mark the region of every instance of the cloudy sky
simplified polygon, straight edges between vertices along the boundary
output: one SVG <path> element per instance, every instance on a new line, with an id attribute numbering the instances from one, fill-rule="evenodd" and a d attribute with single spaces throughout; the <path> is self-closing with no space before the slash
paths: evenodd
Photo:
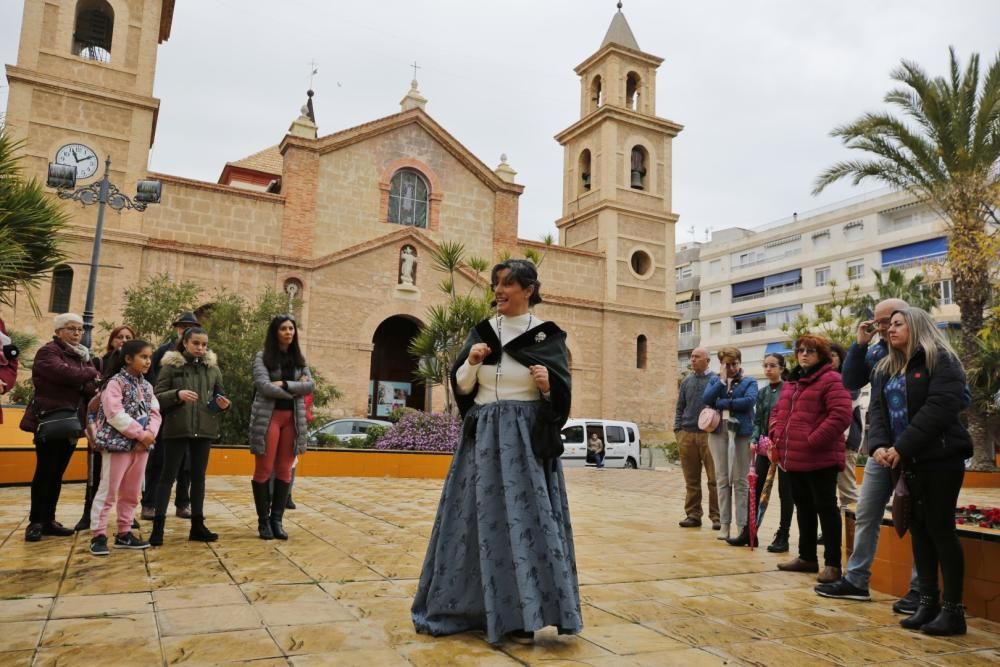
<path id="1" fill-rule="evenodd" d="M 343 0 L 177 0 L 171 39 L 160 47 L 155 94 L 163 101 L 150 169 L 215 182 L 225 163 L 279 142 L 306 97 L 311 60 L 318 63 L 315 104 L 321 135 L 396 112 L 414 72 L 408 65 L 416 60 L 421 91 L 429 100 L 427 111 L 491 168 L 505 152 L 526 190 L 521 199 L 520 236 L 534 240 L 551 231 L 561 212 L 562 150 L 552 136 L 579 119 L 578 80 L 572 69 L 598 48 L 616 7 L 610 0 L 567 0 L 486 2 L 463 0 L 347 2 Z M 828 131 L 867 110 L 877 110 L 892 83 L 888 75 L 903 58 L 920 62 L 932 75 L 946 72 L 948 45 L 956 46 L 963 60 L 976 51 L 989 63 L 999 50 L 1000 3 L 996 0 L 779 0 L 680 2 L 626 0 L 623 9 L 642 50 L 665 58 L 658 75 L 657 114 L 686 126 L 674 144 L 674 210 L 681 216 L 677 240 L 704 239 L 706 230 L 735 226 L 754 227 L 876 188 L 838 185 L 817 198 L 810 195 L 812 181 L 824 167 L 847 155 Z M 22 0 L 0 1 L 0 61 L 14 63 L 22 13 Z M 0 77 L 0 109 L 6 108 L 6 80 Z"/>

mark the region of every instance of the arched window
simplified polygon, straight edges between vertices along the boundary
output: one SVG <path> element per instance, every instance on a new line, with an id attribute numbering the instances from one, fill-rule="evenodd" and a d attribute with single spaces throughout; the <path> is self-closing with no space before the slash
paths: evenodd
<path id="1" fill-rule="evenodd" d="M 642 190 L 646 189 L 646 181 L 648 154 L 643 147 L 636 145 L 631 152 L 631 167 L 630 174 L 631 176 L 630 187 L 634 189 Z"/>
<path id="2" fill-rule="evenodd" d="M 73 39 L 73 53 L 83 58 L 105 63 L 110 62 L 111 55 L 114 21 L 114 12 L 107 0 L 80 0 L 77 5 L 75 25 Z"/>
<path id="3" fill-rule="evenodd" d="M 59 265 L 53 271 L 51 286 L 50 297 L 49 312 L 58 313 L 69 312 L 74 270 L 67 265 Z"/>
<path id="4" fill-rule="evenodd" d="M 626 78 L 626 95 L 625 104 L 626 108 L 635 111 L 639 111 L 639 104 L 641 80 L 639 76 L 636 72 L 629 72 Z"/>
<path id="5" fill-rule="evenodd" d="M 591 86 L 591 101 L 590 110 L 593 111 L 603 105 L 602 80 L 598 74 L 593 80 Z"/>
<path id="6" fill-rule="evenodd" d="M 429 189 L 425 180 L 417 171 L 410 169 L 402 169 L 394 174 L 391 180 L 389 197 L 388 214 L 388 221 L 392 223 L 427 228 Z"/>
<path id="7" fill-rule="evenodd" d="M 579 165 L 579 172 L 581 180 L 581 194 L 591 189 L 592 178 L 591 153 L 589 149 L 584 149 L 580 156 Z"/>
<path id="8" fill-rule="evenodd" d="M 644 335 L 638 335 L 636 343 L 636 369 L 645 369 L 647 365 L 647 337 Z"/>

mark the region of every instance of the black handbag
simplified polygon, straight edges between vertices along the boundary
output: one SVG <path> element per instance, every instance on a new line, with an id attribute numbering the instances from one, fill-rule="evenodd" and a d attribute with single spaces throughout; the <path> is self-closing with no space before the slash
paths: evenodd
<path id="1" fill-rule="evenodd" d="M 59 408 L 38 413 L 38 422 L 34 439 L 36 443 L 47 443 L 64 442 L 78 439 L 84 436 L 84 429 L 80 421 L 77 410 L 73 408 Z"/>
<path id="2" fill-rule="evenodd" d="M 900 473 L 895 485 L 892 499 L 891 510 L 893 525 L 899 537 L 902 538 L 906 533 L 910 527 L 912 512 L 912 498 L 905 474 Z"/>

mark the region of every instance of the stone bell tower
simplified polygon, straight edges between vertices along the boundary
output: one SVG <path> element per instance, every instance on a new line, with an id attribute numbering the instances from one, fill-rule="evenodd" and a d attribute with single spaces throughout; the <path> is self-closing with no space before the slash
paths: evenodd
<path id="1" fill-rule="evenodd" d="M 656 72 L 663 59 L 641 51 L 621 9 L 621 2 L 599 49 L 575 68 L 581 87 L 580 119 L 555 137 L 564 148 L 563 211 L 557 223 L 561 245 L 604 253 L 607 257 L 606 268 L 607 301 L 624 307 L 662 313 L 673 310 L 675 214 L 671 210 L 672 139 L 683 129 L 679 124 L 656 116 Z"/>
<path id="2" fill-rule="evenodd" d="M 81 148 L 65 151 L 61 160 L 78 160 L 78 186 L 102 177 L 105 157 L 112 156 L 112 180 L 128 190 L 146 174 L 149 154 L 155 132 L 160 101 L 152 96 L 158 45 L 169 37 L 175 0 L 25 0 L 17 64 L 5 67 L 10 87 L 5 123 L 13 138 L 23 140 L 27 172 L 44 183 L 48 161 L 55 161 L 59 148 L 78 144 L 94 151 L 95 159 Z M 93 212 L 75 217 L 82 224 L 93 224 Z M 90 162 L 98 162 L 91 174 Z"/>

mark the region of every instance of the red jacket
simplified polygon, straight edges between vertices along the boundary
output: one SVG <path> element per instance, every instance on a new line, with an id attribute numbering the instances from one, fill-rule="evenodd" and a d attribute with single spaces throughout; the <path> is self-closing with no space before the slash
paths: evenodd
<path id="1" fill-rule="evenodd" d="M 834 467 L 843 470 L 845 466 L 845 431 L 852 421 L 852 401 L 849 393 L 842 383 L 841 375 L 827 363 L 815 371 L 785 382 L 777 403 L 771 412 L 770 423 L 771 438 L 777 448 L 779 465 L 788 472 L 805 472 Z"/>
<path id="2" fill-rule="evenodd" d="M 0 378 L 5 388 L 0 393 L 5 393 L 11 390 L 16 382 L 18 369 L 18 363 L 15 358 L 14 360 L 9 360 L 0 361 Z M 7 334 L 4 322 L 0 318 L 0 332 Z M 3 417 L 2 408 L 0 408 L 0 424 L 3 424 Z"/>

